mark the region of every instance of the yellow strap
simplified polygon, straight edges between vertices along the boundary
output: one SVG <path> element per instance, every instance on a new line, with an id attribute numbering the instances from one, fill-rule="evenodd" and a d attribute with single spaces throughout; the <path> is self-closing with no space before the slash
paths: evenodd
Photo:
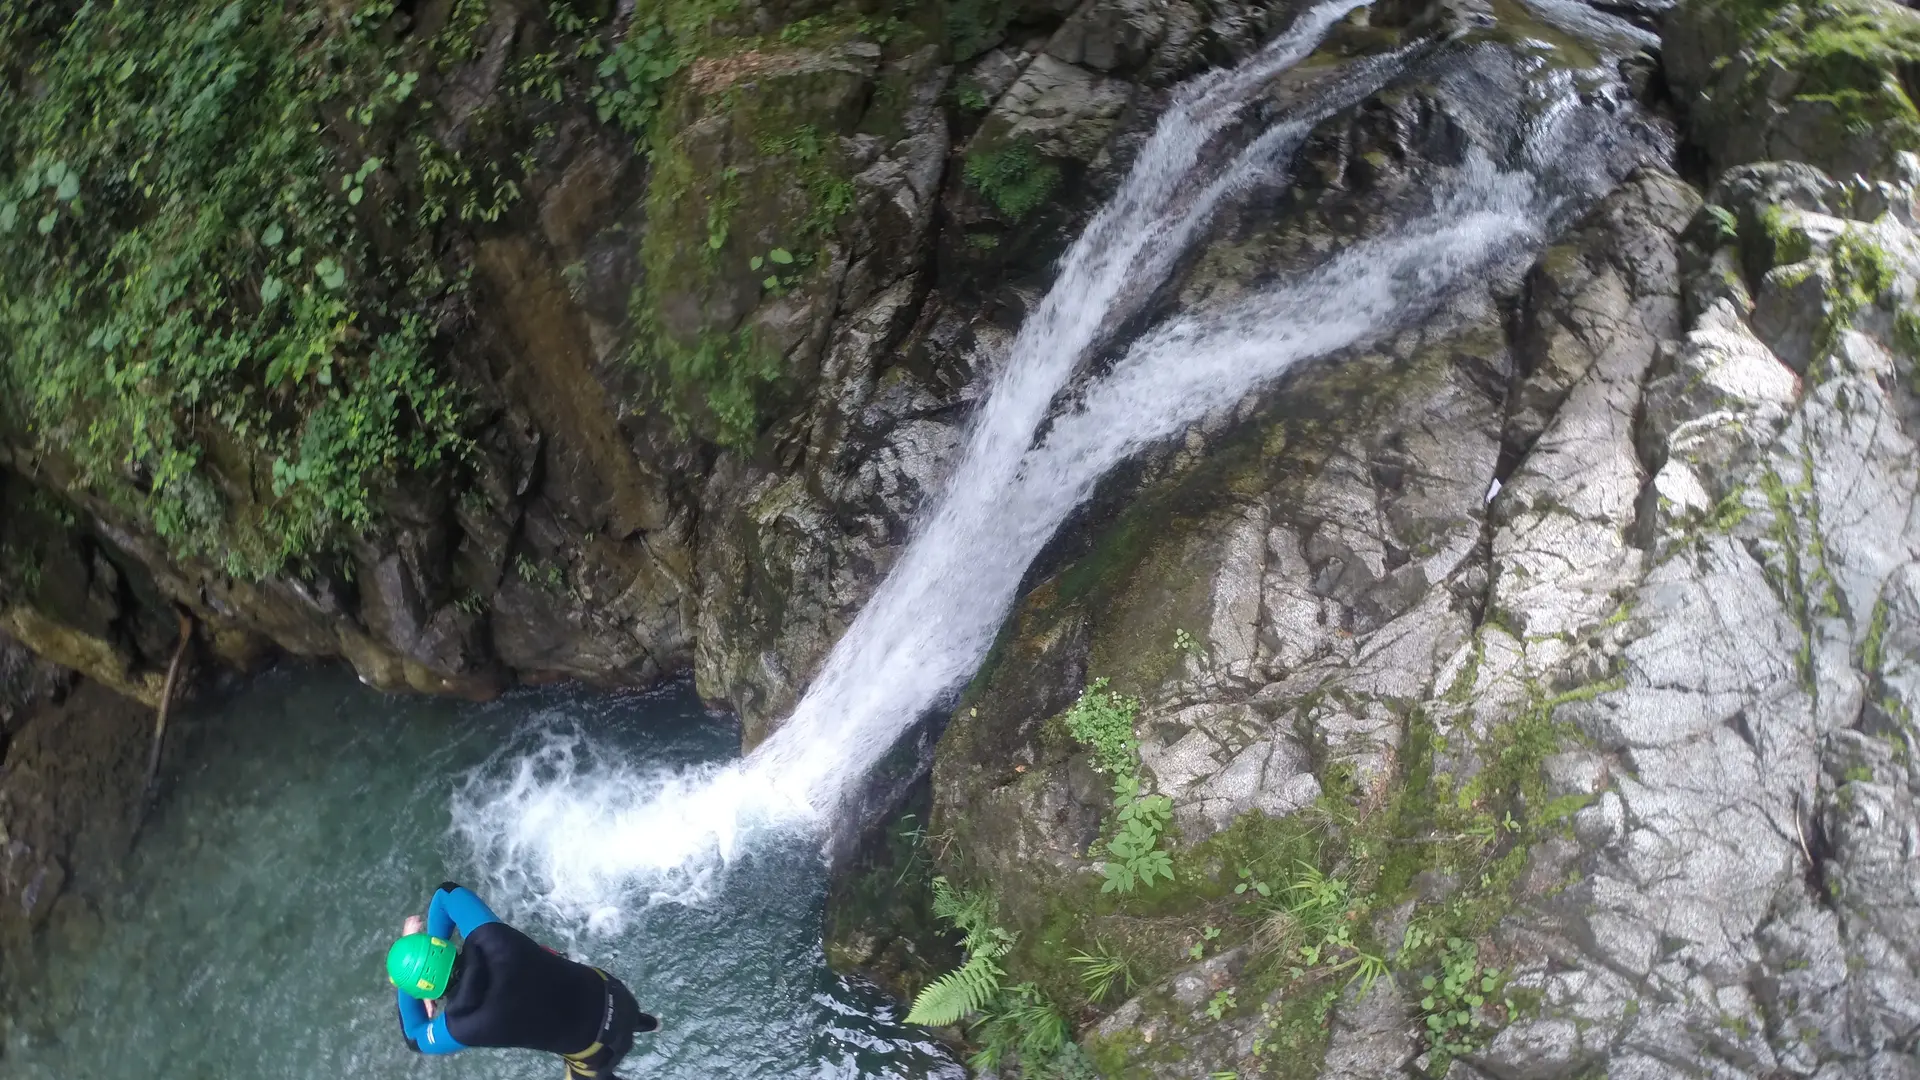
<path id="1" fill-rule="evenodd" d="M 596 1041 L 587 1048 L 574 1054 L 564 1055 L 569 1061 L 583 1061 L 590 1058 L 603 1049 L 603 1043 Z"/>

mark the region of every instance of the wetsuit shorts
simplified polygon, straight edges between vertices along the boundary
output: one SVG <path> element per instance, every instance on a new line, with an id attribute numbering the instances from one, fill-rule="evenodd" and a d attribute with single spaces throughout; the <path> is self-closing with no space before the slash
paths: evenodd
<path id="1" fill-rule="evenodd" d="M 614 1070 L 631 1051 L 637 1034 L 656 1030 L 659 1026 L 656 1018 L 641 1011 L 633 995 L 620 980 L 601 972 L 607 983 L 607 1001 L 598 1038 L 594 1043 L 579 1053 L 566 1055 L 569 1080 L 611 1080 Z"/>

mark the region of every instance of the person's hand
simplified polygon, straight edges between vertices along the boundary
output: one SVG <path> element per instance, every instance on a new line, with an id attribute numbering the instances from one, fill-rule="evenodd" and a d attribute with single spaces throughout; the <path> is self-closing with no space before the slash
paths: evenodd
<path id="1" fill-rule="evenodd" d="M 403 936 L 426 932 L 426 919 L 420 915 L 409 915 L 403 923 Z"/>

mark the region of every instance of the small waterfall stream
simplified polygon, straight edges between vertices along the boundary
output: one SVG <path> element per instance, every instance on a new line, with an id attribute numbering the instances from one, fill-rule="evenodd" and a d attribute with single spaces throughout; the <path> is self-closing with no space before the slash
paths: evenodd
<path id="1" fill-rule="evenodd" d="M 1108 330 L 1137 312 L 1224 202 L 1253 184 L 1283 178 L 1295 152 L 1315 123 L 1377 90 L 1410 63 L 1406 51 L 1358 64 L 1222 162 L 1208 151 L 1259 90 L 1306 55 L 1361 0 L 1327 0 L 1303 13 L 1288 32 L 1238 68 L 1205 74 L 1180 88 L 1120 187 L 1064 257 L 1056 283 L 1023 324 L 971 430 L 955 472 L 918 523 L 902 557 L 835 648 L 791 717 L 748 757 L 727 765 L 675 772 L 613 766 L 587 774 L 531 758 L 508 776 L 468 787 L 454 817 L 481 862 L 496 868 L 494 888 L 569 918 L 613 930 L 629 912 L 661 899 L 699 900 L 748 841 L 830 826 L 844 802 L 909 726 L 976 671 L 1036 554 L 1106 472 L 1127 456 L 1234 402 L 1300 363 L 1364 343 L 1436 309 L 1472 273 L 1519 260 L 1609 187 L 1657 142 L 1629 104 L 1579 88 L 1572 72 L 1532 70 L 1524 79 L 1512 51 L 1490 44 L 1455 49 L 1439 82 L 1502 159 L 1474 150 L 1461 165 L 1429 176 L 1427 205 L 1313 269 L 1212 310 L 1181 313 L 1132 342 L 1115 365 L 1063 408 L 1058 399 Z M 1476 80 L 1485 67 L 1530 87 L 1531 100 L 1491 100 Z"/>

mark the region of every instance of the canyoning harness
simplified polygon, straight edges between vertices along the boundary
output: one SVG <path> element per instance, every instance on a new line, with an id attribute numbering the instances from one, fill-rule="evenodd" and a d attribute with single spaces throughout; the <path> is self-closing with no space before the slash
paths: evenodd
<path id="1" fill-rule="evenodd" d="M 601 969 L 595 968 L 605 982 L 606 996 L 600 1031 L 595 1042 L 579 1053 L 564 1055 L 570 1080 L 612 1080 L 611 1071 L 631 1051 L 636 1034 L 655 1031 L 660 1026 L 657 1019 L 639 1009 L 638 1004 L 624 985 Z"/>

